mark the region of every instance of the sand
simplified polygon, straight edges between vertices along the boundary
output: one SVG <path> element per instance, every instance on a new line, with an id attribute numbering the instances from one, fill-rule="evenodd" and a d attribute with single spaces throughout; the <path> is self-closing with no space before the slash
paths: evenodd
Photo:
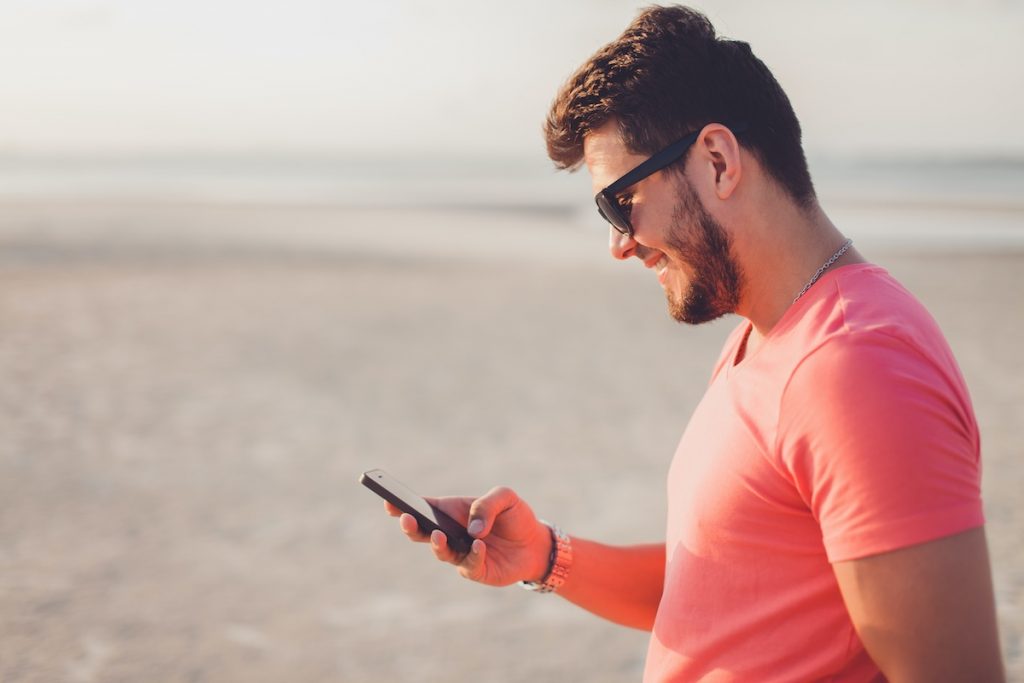
<path id="1" fill-rule="evenodd" d="M 577 534 L 619 543 L 657 539 L 663 531 L 663 479 L 671 453 L 733 319 L 694 329 L 668 320 L 659 286 L 642 268 L 608 263 L 603 233 L 589 234 L 563 215 L 383 212 L 323 208 L 11 204 L 0 212 L 0 681 L 339 681 L 361 683 L 436 681 L 639 680 L 647 634 L 606 624 L 553 597 L 471 585 L 403 539 L 377 499 L 355 482 L 361 470 L 381 466 L 423 493 L 479 493 L 498 483 L 515 486 L 539 513 Z M 1004 653 L 1011 679 L 1024 681 L 1024 507 L 1018 504 L 1024 481 L 1018 425 L 1024 423 L 1024 314 L 1019 301 L 1024 252 L 922 252 L 861 249 L 888 268 L 928 305 L 948 335 L 972 391 L 984 439 L 984 491 Z"/>

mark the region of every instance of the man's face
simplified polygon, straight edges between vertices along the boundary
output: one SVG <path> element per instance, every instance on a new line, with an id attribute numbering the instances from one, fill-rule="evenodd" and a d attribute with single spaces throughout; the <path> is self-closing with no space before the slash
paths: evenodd
<path id="1" fill-rule="evenodd" d="M 626 259 L 633 255 L 655 272 L 666 293 L 670 313 L 677 321 L 695 324 L 709 321 L 736 310 L 743 281 L 742 273 L 731 253 L 729 234 L 706 209 L 690 182 L 676 171 L 665 169 L 620 192 L 620 202 L 628 207 L 634 234 L 631 239 L 610 227 L 610 250 L 615 258 Z M 612 183 L 646 158 L 628 152 L 613 122 L 587 135 L 584 142 L 584 160 L 591 174 L 595 193 Z"/>

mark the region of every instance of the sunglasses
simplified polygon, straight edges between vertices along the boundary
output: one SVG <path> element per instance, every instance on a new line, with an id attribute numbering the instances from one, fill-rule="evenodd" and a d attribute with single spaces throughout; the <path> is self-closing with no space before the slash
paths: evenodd
<path id="1" fill-rule="evenodd" d="M 632 239 L 634 231 L 629 216 L 629 208 L 620 204 L 617 194 L 680 159 L 697 139 L 701 131 L 697 130 L 689 134 L 658 152 L 597 193 L 595 200 L 600 214 L 614 229 Z M 746 124 L 740 124 L 730 128 L 734 134 L 746 129 Z"/>

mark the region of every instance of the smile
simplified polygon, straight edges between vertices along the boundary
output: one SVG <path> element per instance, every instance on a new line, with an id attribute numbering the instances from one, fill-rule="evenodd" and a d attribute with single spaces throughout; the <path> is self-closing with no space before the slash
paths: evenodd
<path id="1" fill-rule="evenodd" d="M 657 277 L 660 283 L 664 284 L 669 264 L 667 256 L 663 255 L 653 266 L 656 272 Z"/>

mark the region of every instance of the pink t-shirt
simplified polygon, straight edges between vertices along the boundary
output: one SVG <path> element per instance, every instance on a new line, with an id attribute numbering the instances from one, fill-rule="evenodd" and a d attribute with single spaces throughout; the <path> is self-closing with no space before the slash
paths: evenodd
<path id="1" fill-rule="evenodd" d="M 734 361 L 749 324 L 744 322 L 728 339 L 709 387 L 683 435 L 668 475 L 667 565 L 664 590 L 650 641 L 644 681 L 870 681 L 883 679 L 854 631 L 830 564 L 894 550 L 983 525 L 980 491 L 979 435 L 965 383 L 939 328 L 920 303 L 880 267 L 865 264 L 842 267 L 828 273 L 791 308 L 756 349 L 738 365 Z"/>

